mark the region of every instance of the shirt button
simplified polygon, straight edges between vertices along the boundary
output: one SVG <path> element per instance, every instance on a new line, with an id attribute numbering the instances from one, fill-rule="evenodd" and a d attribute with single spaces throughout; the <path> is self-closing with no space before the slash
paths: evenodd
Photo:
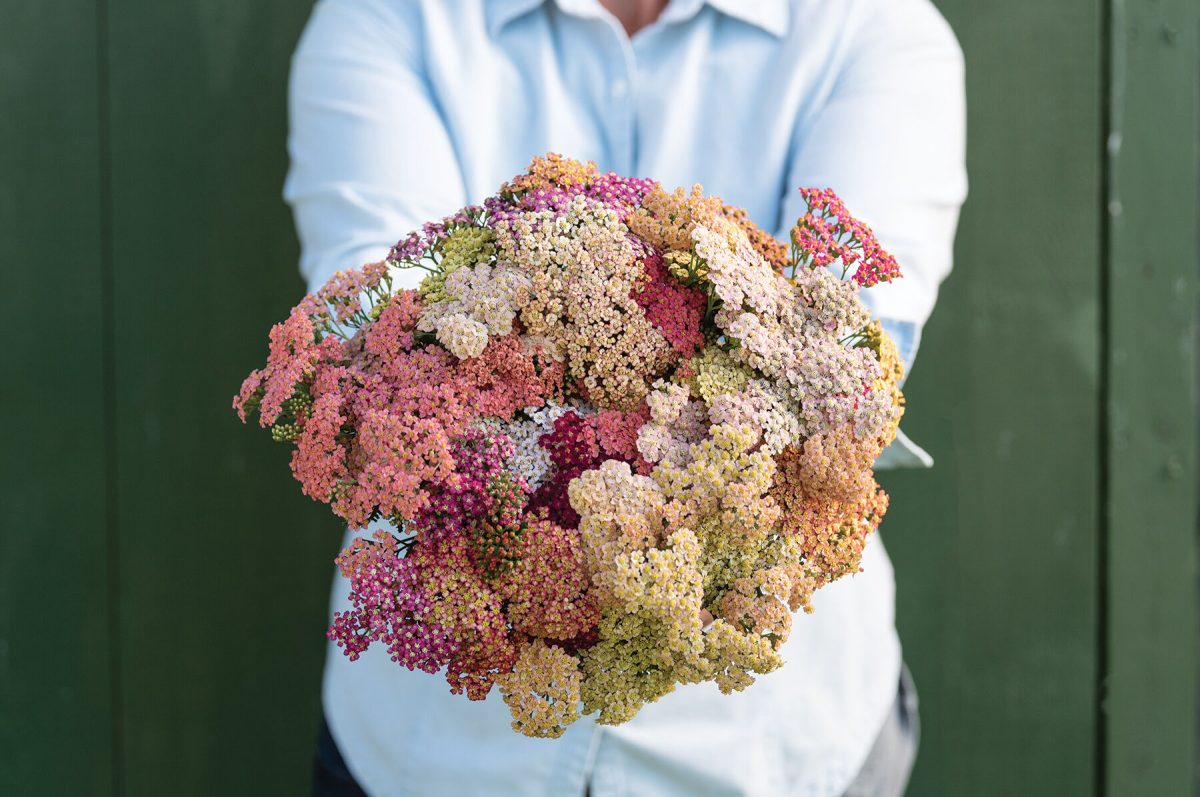
<path id="1" fill-rule="evenodd" d="M 624 80 L 616 80 L 611 87 L 611 94 L 614 99 L 621 99 L 625 97 L 628 91 L 628 83 Z"/>

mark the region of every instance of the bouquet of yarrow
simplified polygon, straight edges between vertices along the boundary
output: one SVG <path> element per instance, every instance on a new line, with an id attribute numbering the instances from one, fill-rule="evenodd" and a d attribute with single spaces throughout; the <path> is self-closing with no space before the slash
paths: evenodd
<path id="1" fill-rule="evenodd" d="M 275 439 L 292 445 L 291 468 L 302 489 L 356 529 L 378 526 L 372 538 L 357 538 L 336 560 L 350 587 L 351 610 L 336 615 L 327 635 L 353 660 L 377 642 L 399 666 L 444 674 L 453 692 L 481 700 L 497 685 L 519 732 L 554 738 L 583 713 L 597 712 L 599 723 L 622 723 L 678 685 L 712 680 L 727 693 L 782 665 L 779 648 L 815 590 L 859 568 L 865 539 L 879 524 L 888 500 L 873 478 L 872 463 L 895 435 L 903 406 L 897 348 L 860 302 L 859 288 L 898 277 L 897 263 L 829 190 L 801 189 L 807 208 L 783 244 L 716 197 L 598 171 L 594 165 L 547 154 L 479 206 L 468 207 L 401 240 L 384 261 L 339 273 L 271 330 L 268 363 L 247 378 L 233 404 L 244 421 L 252 411 Z M 393 287 L 400 268 L 427 272 L 416 291 Z"/>

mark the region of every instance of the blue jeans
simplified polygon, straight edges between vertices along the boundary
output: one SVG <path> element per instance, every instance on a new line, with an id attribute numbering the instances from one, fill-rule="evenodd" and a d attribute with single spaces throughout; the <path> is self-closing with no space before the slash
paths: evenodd
<path id="1" fill-rule="evenodd" d="M 843 797 L 903 797 L 915 760 L 919 742 L 920 728 L 916 690 L 907 666 L 903 665 L 896 702 L 875 741 L 865 763 Z"/>
<path id="2" fill-rule="evenodd" d="M 313 797 L 366 797 L 365 793 L 349 772 L 324 718 L 322 717 L 316 745 L 313 782 Z"/>

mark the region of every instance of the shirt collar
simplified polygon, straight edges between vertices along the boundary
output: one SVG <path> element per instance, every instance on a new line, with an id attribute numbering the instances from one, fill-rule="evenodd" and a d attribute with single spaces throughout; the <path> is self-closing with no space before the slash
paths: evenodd
<path id="1" fill-rule="evenodd" d="M 788 31 L 790 20 L 789 0 L 671 0 L 662 17 L 665 21 L 678 22 L 695 15 L 705 2 L 724 14 L 741 20 L 779 37 L 783 37 Z M 540 6 L 548 0 L 489 0 L 485 3 L 489 33 L 495 35 L 509 23 Z M 593 0 L 555 0 L 570 13 L 579 13 L 582 6 L 594 6 L 598 11 L 598 4 Z"/>
<path id="2" fill-rule="evenodd" d="M 790 24 L 790 4 L 788 0 L 708 0 L 709 4 L 726 15 L 736 18 L 781 38 L 787 34 Z"/>

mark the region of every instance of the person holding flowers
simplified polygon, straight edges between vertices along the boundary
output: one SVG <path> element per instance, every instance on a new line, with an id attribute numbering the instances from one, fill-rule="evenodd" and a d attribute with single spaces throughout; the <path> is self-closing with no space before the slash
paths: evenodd
<path id="1" fill-rule="evenodd" d="M 294 209 L 311 296 L 272 332 L 272 359 L 244 385 L 239 402 L 295 448 L 292 466 L 306 493 L 329 504 L 352 527 L 336 578 L 316 787 L 319 794 L 471 795 L 900 795 L 916 752 L 915 699 L 894 629 L 894 574 L 875 528 L 886 506 L 870 467 L 929 465 L 928 456 L 899 432 L 900 386 L 950 263 L 954 229 L 965 193 L 962 58 L 952 33 L 928 0 L 670 0 L 319 0 L 293 61 L 288 199 Z M 670 191 L 700 182 L 705 192 Z"/>

